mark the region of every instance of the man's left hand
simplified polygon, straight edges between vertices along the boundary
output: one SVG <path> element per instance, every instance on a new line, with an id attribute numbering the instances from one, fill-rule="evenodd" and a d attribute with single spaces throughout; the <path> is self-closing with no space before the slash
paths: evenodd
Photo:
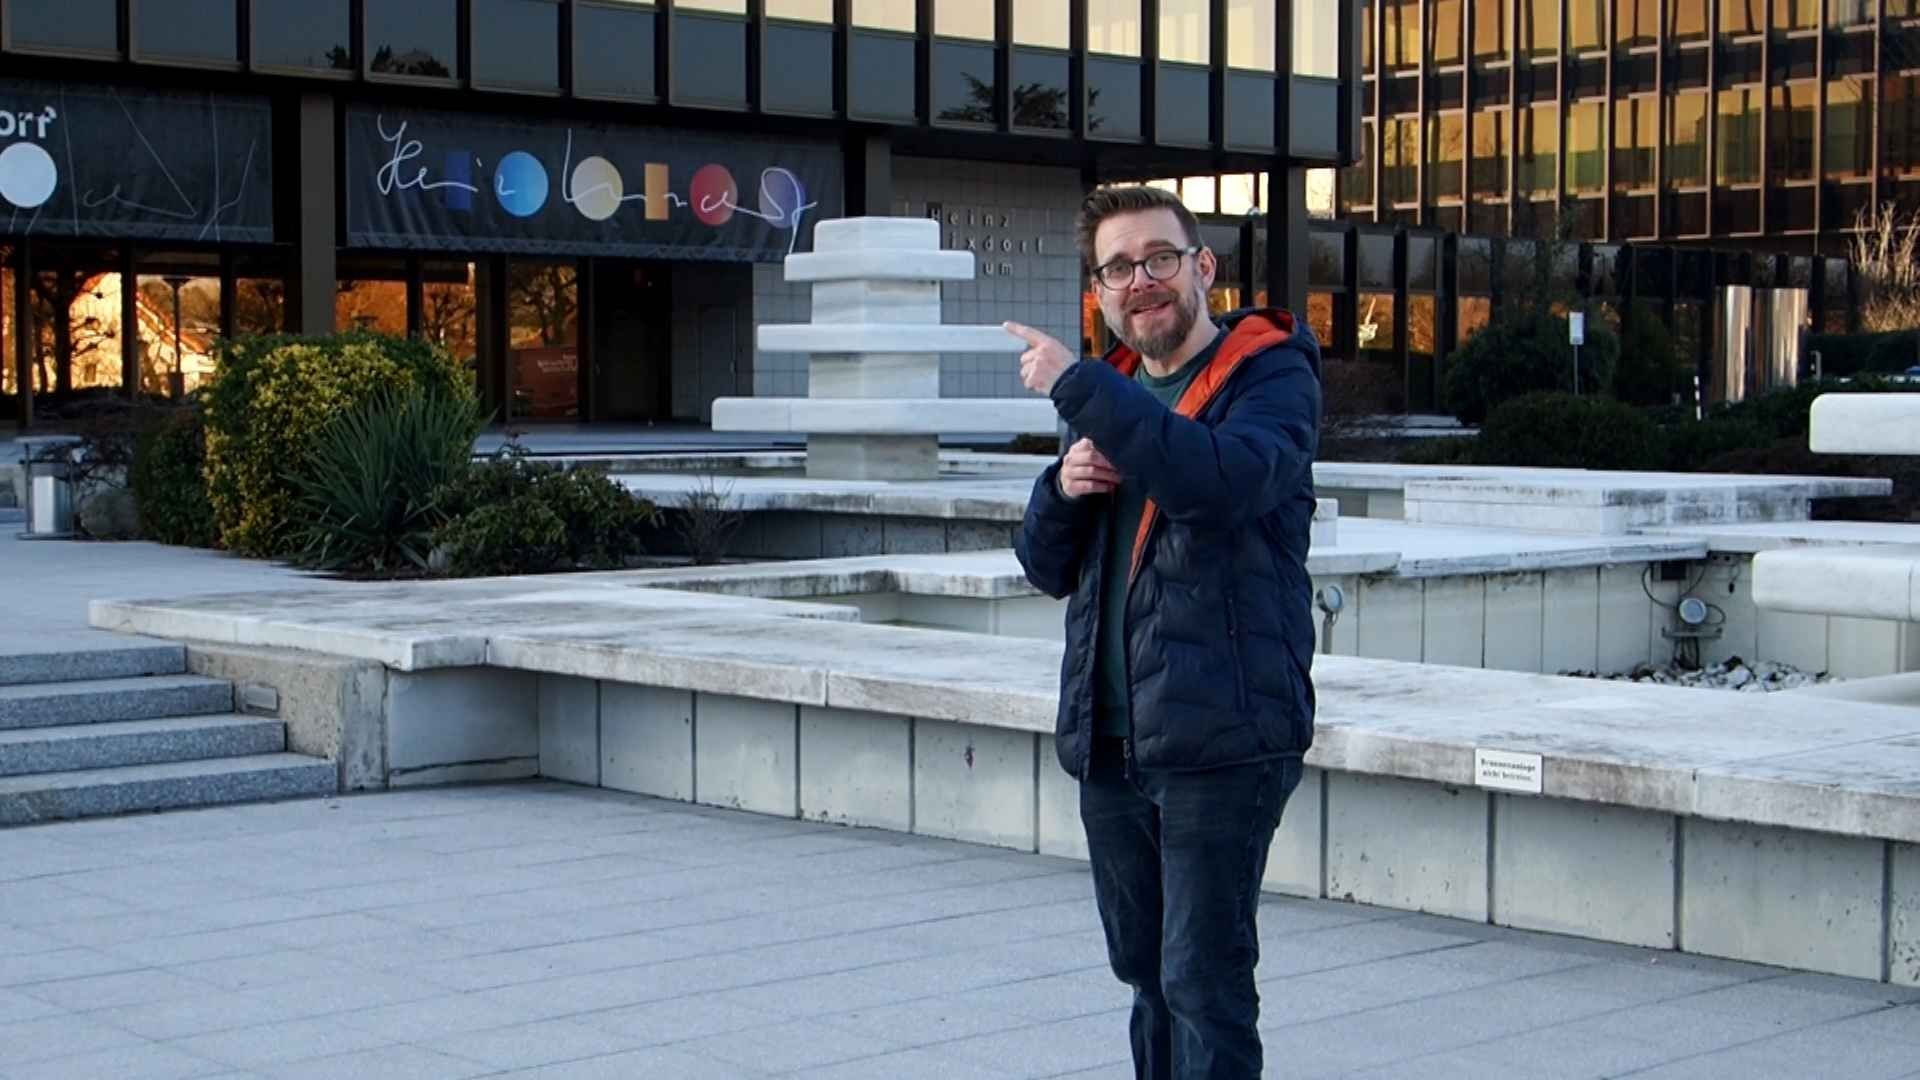
<path id="1" fill-rule="evenodd" d="M 1075 361 L 1075 357 L 1062 343 L 1043 332 L 1015 322 L 1005 322 L 1003 328 L 1027 342 L 1029 349 L 1020 356 L 1022 382 L 1028 389 L 1044 395 L 1049 394 L 1057 381 Z"/>

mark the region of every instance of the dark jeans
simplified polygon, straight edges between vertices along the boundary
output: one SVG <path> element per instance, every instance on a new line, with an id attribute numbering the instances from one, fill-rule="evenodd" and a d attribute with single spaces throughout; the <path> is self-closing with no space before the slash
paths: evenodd
<path id="1" fill-rule="evenodd" d="M 1136 990 L 1130 1028 L 1136 1078 L 1140 1080 L 1258 1080 L 1264 1067 L 1258 1020 L 1256 911 L 1270 843 L 1287 800 L 1300 781 L 1303 766 L 1297 758 L 1198 772 L 1137 771 L 1124 757 L 1121 739 L 1097 738 L 1090 776 L 1081 786 L 1081 814 L 1088 841 L 1097 902 L 1115 975 Z"/>

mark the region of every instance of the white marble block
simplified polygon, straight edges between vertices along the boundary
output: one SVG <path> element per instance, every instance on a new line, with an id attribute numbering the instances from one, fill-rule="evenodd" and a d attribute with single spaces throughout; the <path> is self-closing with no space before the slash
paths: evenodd
<path id="1" fill-rule="evenodd" d="M 812 322 L 816 324 L 854 323 L 938 323 L 941 318 L 941 294 L 939 284 L 930 281 L 849 280 L 816 283 L 812 290 Z"/>
<path id="2" fill-rule="evenodd" d="M 1920 398 L 1920 394 L 1827 394 L 1815 399 L 1810 414 L 1809 448 L 1817 453 L 1920 455 Z"/>
<path id="3" fill-rule="evenodd" d="M 808 394 L 812 398 L 915 399 L 938 399 L 940 374 L 938 356 L 931 354 L 865 354 L 816 353 L 809 360 Z"/>

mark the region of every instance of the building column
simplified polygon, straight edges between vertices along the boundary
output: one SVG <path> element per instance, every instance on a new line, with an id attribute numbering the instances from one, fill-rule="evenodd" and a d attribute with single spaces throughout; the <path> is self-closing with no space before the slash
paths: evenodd
<path id="1" fill-rule="evenodd" d="M 846 216 L 891 216 L 893 212 L 893 154 L 890 140 L 884 136 L 854 136 L 843 144 L 843 163 Z"/>
<path id="2" fill-rule="evenodd" d="M 296 137 L 298 205 L 295 223 L 296 260 L 289 292 L 289 330 L 303 335 L 322 335 L 334 333 L 337 259 L 335 107 L 333 97 L 322 94 L 304 94 L 297 103 Z"/>
<path id="3" fill-rule="evenodd" d="M 1309 245 L 1308 216 L 1306 202 L 1306 169 L 1296 166 L 1272 173 L 1269 182 L 1269 203 L 1265 216 L 1265 242 L 1267 246 L 1267 279 L 1265 283 L 1269 305 L 1289 310 L 1304 322 L 1306 316 Z"/>

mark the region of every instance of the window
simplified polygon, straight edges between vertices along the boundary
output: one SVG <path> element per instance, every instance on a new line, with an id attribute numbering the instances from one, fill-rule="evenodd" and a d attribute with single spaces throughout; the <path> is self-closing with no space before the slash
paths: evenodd
<path id="1" fill-rule="evenodd" d="M 458 70 L 458 6 L 456 0 L 364 0 L 364 18 L 369 70 L 375 74 L 447 79 L 453 78 Z"/>
<path id="2" fill-rule="evenodd" d="M 1920 99 L 1920 75 L 1888 77 L 1884 82 L 1883 105 L 1881 121 L 1882 143 L 1882 167 L 1889 175 L 1905 177 L 1920 177 L 1920 108 L 1915 105 Z"/>
<path id="3" fill-rule="evenodd" d="M 1276 17 L 1274 0 L 1227 0 L 1227 62 L 1230 67 L 1270 72 L 1275 70 Z M 1302 0 L 1296 7 L 1307 9 L 1305 20 L 1296 13 L 1295 26 L 1312 25 L 1314 4 Z M 1337 76 L 1337 46 L 1322 61 L 1332 61 Z M 1296 40 L 1295 49 L 1302 53 L 1310 52 L 1304 42 Z"/>
<path id="4" fill-rule="evenodd" d="M 1418 200 L 1417 186 L 1419 142 L 1417 120 L 1410 117 L 1389 118 L 1385 123 L 1382 151 L 1382 184 L 1387 201 L 1391 203 L 1412 203 Z"/>
<path id="5" fill-rule="evenodd" d="M 1496 61 L 1509 59 L 1511 55 L 1510 28 L 1513 8 L 1512 0 L 1474 0 L 1473 56 L 1475 60 Z"/>
<path id="6" fill-rule="evenodd" d="M 1323 349 L 1329 348 L 1334 340 L 1334 296 L 1331 292 L 1319 291 L 1311 291 L 1308 295 L 1308 321 Z"/>
<path id="7" fill-rule="evenodd" d="M 253 0 L 251 62 L 257 68 L 296 68 L 349 71 L 353 69 L 350 30 L 349 0 Z"/>
<path id="8" fill-rule="evenodd" d="M 1874 20 L 1874 0 L 1826 0 L 1828 26 L 1835 28 L 1868 24 Z"/>
<path id="9" fill-rule="evenodd" d="M 995 40 L 994 5 L 980 3 L 975 0 L 937 0 L 934 11 L 934 32 L 937 37 L 991 41 Z"/>
<path id="10" fill-rule="evenodd" d="M 1475 112 L 1473 116 L 1471 161 L 1470 166 L 1472 192 L 1475 200 L 1489 202 L 1504 201 L 1508 193 L 1507 182 L 1508 112 L 1503 107 Z"/>
<path id="11" fill-rule="evenodd" d="M 1656 44 L 1658 32 L 1658 0 L 1615 0 L 1615 40 L 1618 45 L 1627 47 L 1650 46 Z"/>
<path id="12" fill-rule="evenodd" d="M 1195 214 L 1208 215 L 1215 213 L 1217 205 L 1217 180 L 1211 176 L 1185 177 L 1179 184 L 1181 201 Z"/>
<path id="13" fill-rule="evenodd" d="M 1820 0 L 1773 0 L 1773 29 L 1788 32 L 1817 29 Z"/>
<path id="14" fill-rule="evenodd" d="M 676 10 L 685 11 L 698 11 L 722 14 L 746 15 L 746 0 L 679 0 L 675 5 Z"/>
<path id="15" fill-rule="evenodd" d="M 117 0 L 6 0 L 9 47 L 26 50 L 42 49 L 113 53 L 120 52 L 118 6 Z M 11 309 L 5 314 L 11 319 Z"/>
<path id="16" fill-rule="evenodd" d="M 1709 0 L 1669 0 L 1668 16 L 1669 20 L 1668 33 L 1670 40 L 1680 42 L 1705 40 L 1708 28 Z"/>
<path id="17" fill-rule="evenodd" d="M 1368 293 L 1361 295 L 1358 306 L 1357 331 L 1358 345 L 1363 351 L 1392 352 L 1396 349 L 1395 335 L 1394 298 L 1393 293 Z"/>
<path id="18" fill-rule="evenodd" d="M 1462 297 L 1457 300 L 1456 345 L 1463 344 L 1476 332 L 1489 324 L 1491 320 L 1491 301 L 1484 297 Z"/>
<path id="19" fill-rule="evenodd" d="M 1772 88 L 1772 119 L 1769 132 L 1769 162 L 1772 180 L 1801 181 L 1814 179 L 1814 136 L 1817 84 L 1808 81 Z"/>
<path id="20" fill-rule="evenodd" d="M 1568 157 L 1567 184 L 1569 192 L 1577 194 L 1598 194 L 1603 190 L 1604 180 L 1603 142 L 1604 102 L 1575 102 L 1569 109 L 1567 131 Z"/>
<path id="21" fill-rule="evenodd" d="M 1608 0 L 1568 0 L 1569 36 L 1569 47 L 1576 52 L 1601 49 L 1606 47 L 1606 25 Z"/>
<path id="22" fill-rule="evenodd" d="M 1416 0 L 1384 0 L 1386 68 L 1391 71 L 1415 68 L 1420 64 L 1420 12 Z"/>
<path id="23" fill-rule="evenodd" d="M 470 0 L 472 11 L 472 76 L 476 84 L 537 90 L 557 90 L 559 83 L 558 39 L 559 5 L 551 0 Z"/>
<path id="24" fill-rule="evenodd" d="M 574 9 L 573 91 L 584 96 L 648 100 L 656 96 L 654 52 L 656 14 L 651 7 L 638 5 L 606 6 L 579 4 Z"/>
<path id="25" fill-rule="evenodd" d="M 1716 131 L 1716 182 L 1721 185 L 1757 184 L 1760 180 L 1759 168 L 1763 117 L 1761 111 L 1759 89 L 1748 87 L 1718 91 Z"/>
<path id="26" fill-rule="evenodd" d="M 1765 24 L 1767 0 L 1720 0 L 1720 17 L 1719 33 L 1721 37 L 1745 37 L 1760 33 Z"/>
<path id="27" fill-rule="evenodd" d="M 164 59 L 232 64 L 238 61 L 238 9 L 234 0 L 143 0 L 134 7 L 137 18 L 133 30 L 133 43 L 140 59 Z"/>
<path id="28" fill-rule="evenodd" d="M 1830 80 L 1826 86 L 1827 99 L 1824 126 L 1824 173 L 1829 180 L 1863 179 L 1872 177 L 1872 82 L 1867 78 L 1846 77 Z"/>
<path id="29" fill-rule="evenodd" d="M 1708 94 L 1704 91 L 1685 91 L 1668 98 L 1668 151 L 1666 155 L 1667 180 L 1673 187 L 1686 188 L 1704 187 L 1707 183 L 1706 164 Z"/>
<path id="30" fill-rule="evenodd" d="M 1070 4 L 1065 0 L 1014 0 L 1012 33 L 1014 44 L 1064 50 L 1070 47 Z"/>
<path id="31" fill-rule="evenodd" d="M 1087 44 L 1090 52 L 1124 56 L 1139 56 L 1141 51 L 1141 16 L 1139 0 L 1087 0 Z"/>
<path id="32" fill-rule="evenodd" d="M 1560 23 L 1560 0 L 1521 0 L 1520 15 L 1521 20 L 1520 39 L 1530 57 L 1537 59 L 1555 57 L 1559 53 Z"/>
<path id="33" fill-rule="evenodd" d="M 1462 0 L 1430 0 L 1428 54 L 1434 64 L 1442 66 L 1458 64 L 1462 61 L 1462 43 L 1463 21 Z"/>
<path id="34" fill-rule="evenodd" d="M 1658 136 L 1656 107 L 1658 100 L 1648 96 L 1614 101 L 1613 160 L 1612 186 L 1617 193 L 1651 189 L 1655 182 L 1653 167 Z"/>
<path id="35" fill-rule="evenodd" d="M 852 0 L 852 24 L 859 28 L 888 30 L 906 33 L 914 33 L 918 30 L 915 0 Z"/>
<path id="36" fill-rule="evenodd" d="M 1519 113 L 1520 132 L 1519 137 L 1518 184 L 1521 192 L 1535 198 L 1552 198 L 1558 189 L 1559 147 L 1559 112 L 1557 104 L 1534 104 Z"/>
<path id="37" fill-rule="evenodd" d="M 1376 152 L 1374 144 L 1374 123 L 1370 120 L 1363 120 L 1356 162 L 1341 172 L 1339 179 L 1339 194 L 1342 208 L 1369 207 L 1374 203 L 1372 180 L 1372 162 Z"/>
<path id="38" fill-rule="evenodd" d="M 1197 64 L 1210 63 L 1210 0 L 1161 0 L 1159 23 L 1159 53 L 1162 60 Z M 979 0 L 965 0 L 975 4 Z"/>
<path id="39" fill-rule="evenodd" d="M 1441 203 L 1457 203 L 1462 197 L 1462 169 L 1465 147 L 1465 131 L 1464 114 L 1458 111 L 1428 116 L 1427 137 L 1428 188 L 1431 199 Z"/>
<path id="40" fill-rule="evenodd" d="M 1294 0 L 1292 26 L 1293 74 L 1337 78 L 1340 72 L 1339 23 L 1342 5 L 1335 0 Z M 1369 64 L 1371 60 L 1371 45 L 1363 45 Z"/>
<path id="41" fill-rule="evenodd" d="M 833 0 L 766 0 L 766 13 L 769 18 L 800 22 L 833 23 Z"/>

